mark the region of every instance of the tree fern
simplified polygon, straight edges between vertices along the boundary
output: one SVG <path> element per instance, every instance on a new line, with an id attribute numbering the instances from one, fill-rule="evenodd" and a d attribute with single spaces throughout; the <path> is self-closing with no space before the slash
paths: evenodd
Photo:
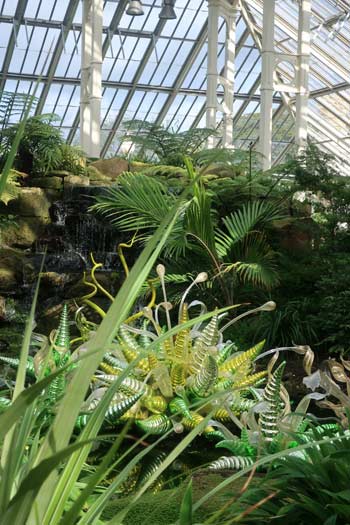
<path id="1" fill-rule="evenodd" d="M 161 163 L 176 166 L 183 166 L 185 157 L 193 154 L 205 146 L 207 139 L 211 136 L 216 135 L 216 131 L 208 128 L 195 128 L 187 130 L 183 132 L 176 132 L 150 122 L 139 120 L 132 120 L 124 123 L 125 134 L 120 138 L 123 141 L 131 142 L 138 147 L 138 151 L 139 155 L 152 154 Z"/>

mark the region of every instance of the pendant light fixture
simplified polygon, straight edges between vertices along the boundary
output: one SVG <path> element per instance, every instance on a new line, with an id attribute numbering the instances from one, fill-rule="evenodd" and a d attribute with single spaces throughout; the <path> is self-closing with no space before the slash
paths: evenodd
<path id="1" fill-rule="evenodd" d="M 130 0 L 126 12 L 127 15 L 134 16 L 139 16 L 144 15 L 144 12 L 141 0 Z"/>
<path id="2" fill-rule="evenodd" d="M 175 1 L 176 0 L 163 0 L 163 3 L 161 11 L 159 15 L 160 20 L 161 19 L 168 20 L 177 19 L 176 14 L 174 9 Z"/>

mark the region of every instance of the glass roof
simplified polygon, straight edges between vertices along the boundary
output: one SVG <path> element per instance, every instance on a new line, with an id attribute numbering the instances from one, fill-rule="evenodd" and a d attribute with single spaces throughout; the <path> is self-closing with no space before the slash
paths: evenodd
<path id="1" fill-rule="evenodd" d="M 177 19 L 165 21 L 158 19 L 162 0 L 143 0 L 145 16 L 131 17 L 125 14 L 126 0 L 104 0 L 103 93 L 101 122 L 102 134 L 102 156 L 110 156 L 119 152 L 122 123 L 131 119 L 143 119 L 165 125 L 179 131 L 195 126 L 205 126 L 207 31 L 208 6 L 206 0 L 175 0 Z M 14 92 L 27 93 L 34 89 L 35 81 L 41 76 L 36 113 L 55 113 L 59 118 L 57 124 L 70 143 L 79 143 L 79 88 L 81 53 L 80 49 L 82 10 L 82 2 L 78 0 L 0 0 L 0 88 Z M 324 149 L 335 154 L 346 166 L 350 157 L 350 2 L 346 0 L 312 0 L 312 46 L 310 64 L 309 130 L 311 139 Z M 244 148 L 257 141 L 259 131 L 261 58 L 259 48 L 262 24 L 262 0 L 240 0 L 241 12 L 237 22 L 235 98 L 234 111 L 234 145 Z M 292 95 L 283 96 L 278 92 L 274 93 L 273 160 L 278 163 L 293 146 L 295 100 Z M 297 26 L 298 4 L 296 0 L 276 0 L 275 49 L 283 53 L 295 53 L 297 45 Z M 292 68 L 285 62 L 278 65 L 279 78 L 285 83 L 291 80 Z M 219 30 L 219 66 L 224 67 L 224 25 Z"/>

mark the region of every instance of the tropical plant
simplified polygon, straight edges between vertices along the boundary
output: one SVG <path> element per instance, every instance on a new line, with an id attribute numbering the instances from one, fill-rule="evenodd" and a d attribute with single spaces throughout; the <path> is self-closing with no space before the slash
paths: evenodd
<path id="1" fill-rule="evenodd" d="M 0 92 L 0 144 L 1 142 L 3 132 L 12 124 L 14 120 L 22 120 L 25 114 L 27 106 L 29 106 L 34 110 L 37 100 L 33 95 L 25 93 L 11 92 L 4 90 Z M 2 154 L 0 149 L 0 155 Z"/>
<path id="2" fill-rule="evenodd" d="M 175 132 L 164 127 L 153 123 L 141 120 L 132 120 L 124 123 L 124 134 L 121 138 L 121 142 L 126 141 L 138 146 L 137 156 L 141 159 L 151 155 L 161 164 L 176 166 L 184 166 L 184 160 L 186 156 L 191 156 L 205 147 L 208 138 L 218 134 L 215 130 L 207 128 L 195 128 L 187 130 L 183 132 Z"/>
<path id="3" fill-rule="evenodd" d="M 292 342 L 297 345 L 301 345 L 307 342 L 313 343 L 319 341 L 319 332 L 316 327 L 316 321 L 312 315 L 318 308 L 318 304 L 315 308 L 315 298 L 305 297 L 301 299 L 292 299 L 283 304 L 279 304 L 279 308 L 269 317 L 263 314 L 252 323 L 251 331 L 254 331 L 257 337 L 261 337 L 265 338 L 270 346 L 287 346 Z"/>
<path id="4" fill-rule="evenodd" d="M 0 508 L 3 522 L 29 525 L 34 524 L 48 525 L 77 523 L 81 525 L 97 521 L 105 505 L 118 486 L 124 481 L 132 469 L 158 442 L 135 456 L 106 490 L 89 507 L 88 511 L 82 512 L 85 503 L 97 484 L 106 474 L 123 436 L 122 432 L 86 486 L 81 489 L 72 502 L 72 491 L 102 423 L 107 409 L 120 383 L 137 363 L 138 359 L 121 375 L 109 389 L 78 438 L 73 439 L 74 427 L 92 376 L 107 351 L 122 322 L 126 317 L 137 296 L 139 288 L 144 281 L 158 256 L 176 218 L 177 205 L 166 218 L 134 266 L 103 321 L 92 337 L 82 345 L 80 357 L 74 362 L 76 366 L 63 396 L 55 408 L 54 418 L 41 439 L 32 432 L 35 427 L 36 406 L 39 394 L 50 386 L 73 363 L 69 363 L 29 387 L 24 388 L 29 345 L 33 324 L 36 298 L 28 320 L 11 404 L 0 417 L 0 438 L 3 442 L 1 460 Z M 138 498 L 207 424 L 208 416 L 176 446 L 134 498 Z M 115 518 L 120 521 L 128 508 Z M 58 475 L 58 468 L 63 464 Z"/>
<path id="5" fill-rule="evenodd" d="M 219 283 L 227 304 L 233 304 L 233 289 L 236 282 L 249 282 L 269 289 L 278 282 L 275 256 L 264 233 L 266 227 L 276 223 L 283 215 L 279 206 L 272 202 L 258 201 L 244 203 L 243 207 L 223 218 L 218 228 L 218 220 L 212 207 L 211 193 L 207 191 L 200 177 L 193 185 L 193 191 L 186 208 L 180 216 L 164 253 L 165 258 L 181 259 L 184 255 L 193 259 L 197 256 L 213 279 L 213 284 Z M 140 173 L 136 174 L 126 174 L 119 176 L 117 188 L 108 189 L 105 194 L 96 198 L 96 203 L 90 209 L 104 216 L 121 231 L 140 232 L 144 240 L 152 233 L 176 197 L 159 181 L 151 179 Z M 196 176 L 192 163 L 187 158 L 186 162 L 189 184 Z"/>
<path id="6" fill-rule="evenodd" d="M 79 175 L 84 172 L 84 157 L 81 151 L 71 146 L 67 145 L 64 141 L 59 128 L 53 125 L 57 117 L 51 114 L 45 114 L 38 116 L 30 117 L 25 124 L 23 135 L 19 143 L 18 151 L 15 160 L 15 167 L 21 171 L 37 174 L 45 174 L 54 170 L 69 170 L 73 173 Z M 17 135 L 19 127 L 19 123 L 9 127 L 3 131 L 1 147 L 4 159 L 8 153 Z"/>
<path id="7" fill-rule="evenodd" d="M 21 121 L 17 126 L 17 131 L 12 140 L 10 145 L 7 140 L 3 144 L 3 136 L 1 136 L 0 151 L 0 199 L 2 199 L 5 192 L 8 187 L 8 182 L 13 171 L 15 160 L 18 153 L 19 147 L 24 134 L 26 124 L 28 120 L 35 98 L 36 93 L 39 85 L 39 80 L 35 86 L 33 95 L 29 96 L 22 113 L 23 113 Z"/>
<path id="8" fill-rule="evenodd" d="M 350 435 L 343 435 L 341 439 L 315 446 L 304 451 L 304 458 L 293 454 L 274 463 L 274 468 L 265 476 L 263 481 L 248 489 L 236 504 L 232 507 L 231 511 L 235 516 L 237 522 L 243 523 L 272 522 L 278 524 L 312 524 L 324 524 L 324 525 L 349 523 L 350 517 Z"/>

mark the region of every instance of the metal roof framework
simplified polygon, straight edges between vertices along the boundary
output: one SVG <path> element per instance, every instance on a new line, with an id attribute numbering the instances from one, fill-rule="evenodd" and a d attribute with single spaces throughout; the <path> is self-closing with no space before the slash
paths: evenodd
<path id="1" fill-rule="evenodd" d="M 102 156 L 111 156 L 121 152 L 120 135 L 125 121 L 135 119 L 153 121 L 179 131 L 195 126 L 205 127 L 208 9 L 207 0 L 175 0 L 177 19 L 165 21 L 158 18 L 162 0 L 143 0 L 145 16 L 131 17 L 125 14 L 127 0 L 104 0 L 102 67 L 103 92 L 101 124 L 103 141 L 101 151 Z M 35 82 L 41 76 L 37 113 L 55 113 L 59 117 L 57 123 L 69 143 L 79 143 L 79 121 L 82 9 L 80 0 L 0 0 L 0 89 L 27 93 L 34 89 Z M 309 119 L 309 136 L 325 150 L 336 155 L 346 167 L 350 157 L 350 2 L 346 0 L 312 0 Z M 235 67 L 235 97 L 233 123 L 233 142 L 238 147 L 245 148 L 258 141 L 259 129 L 261 65 L 260 45 L 262 30 L 263 0 L 240 0 L 241 13 L 238 19 Z M 273 162 L 279 162 L 294 145 L 295 97 L 275 92 L 273 100 Z M 275 49 L 283 53 L 296 53 L 298 18 L 298 0 L 277 0 L 275 20 Z M 286 83 L 290 82 L 293 73 L 287 63 L 278 64 L 278 76 Z M 218 58 L 220 67 L 224 68 L 224 23 L 219 30 Z"/>

